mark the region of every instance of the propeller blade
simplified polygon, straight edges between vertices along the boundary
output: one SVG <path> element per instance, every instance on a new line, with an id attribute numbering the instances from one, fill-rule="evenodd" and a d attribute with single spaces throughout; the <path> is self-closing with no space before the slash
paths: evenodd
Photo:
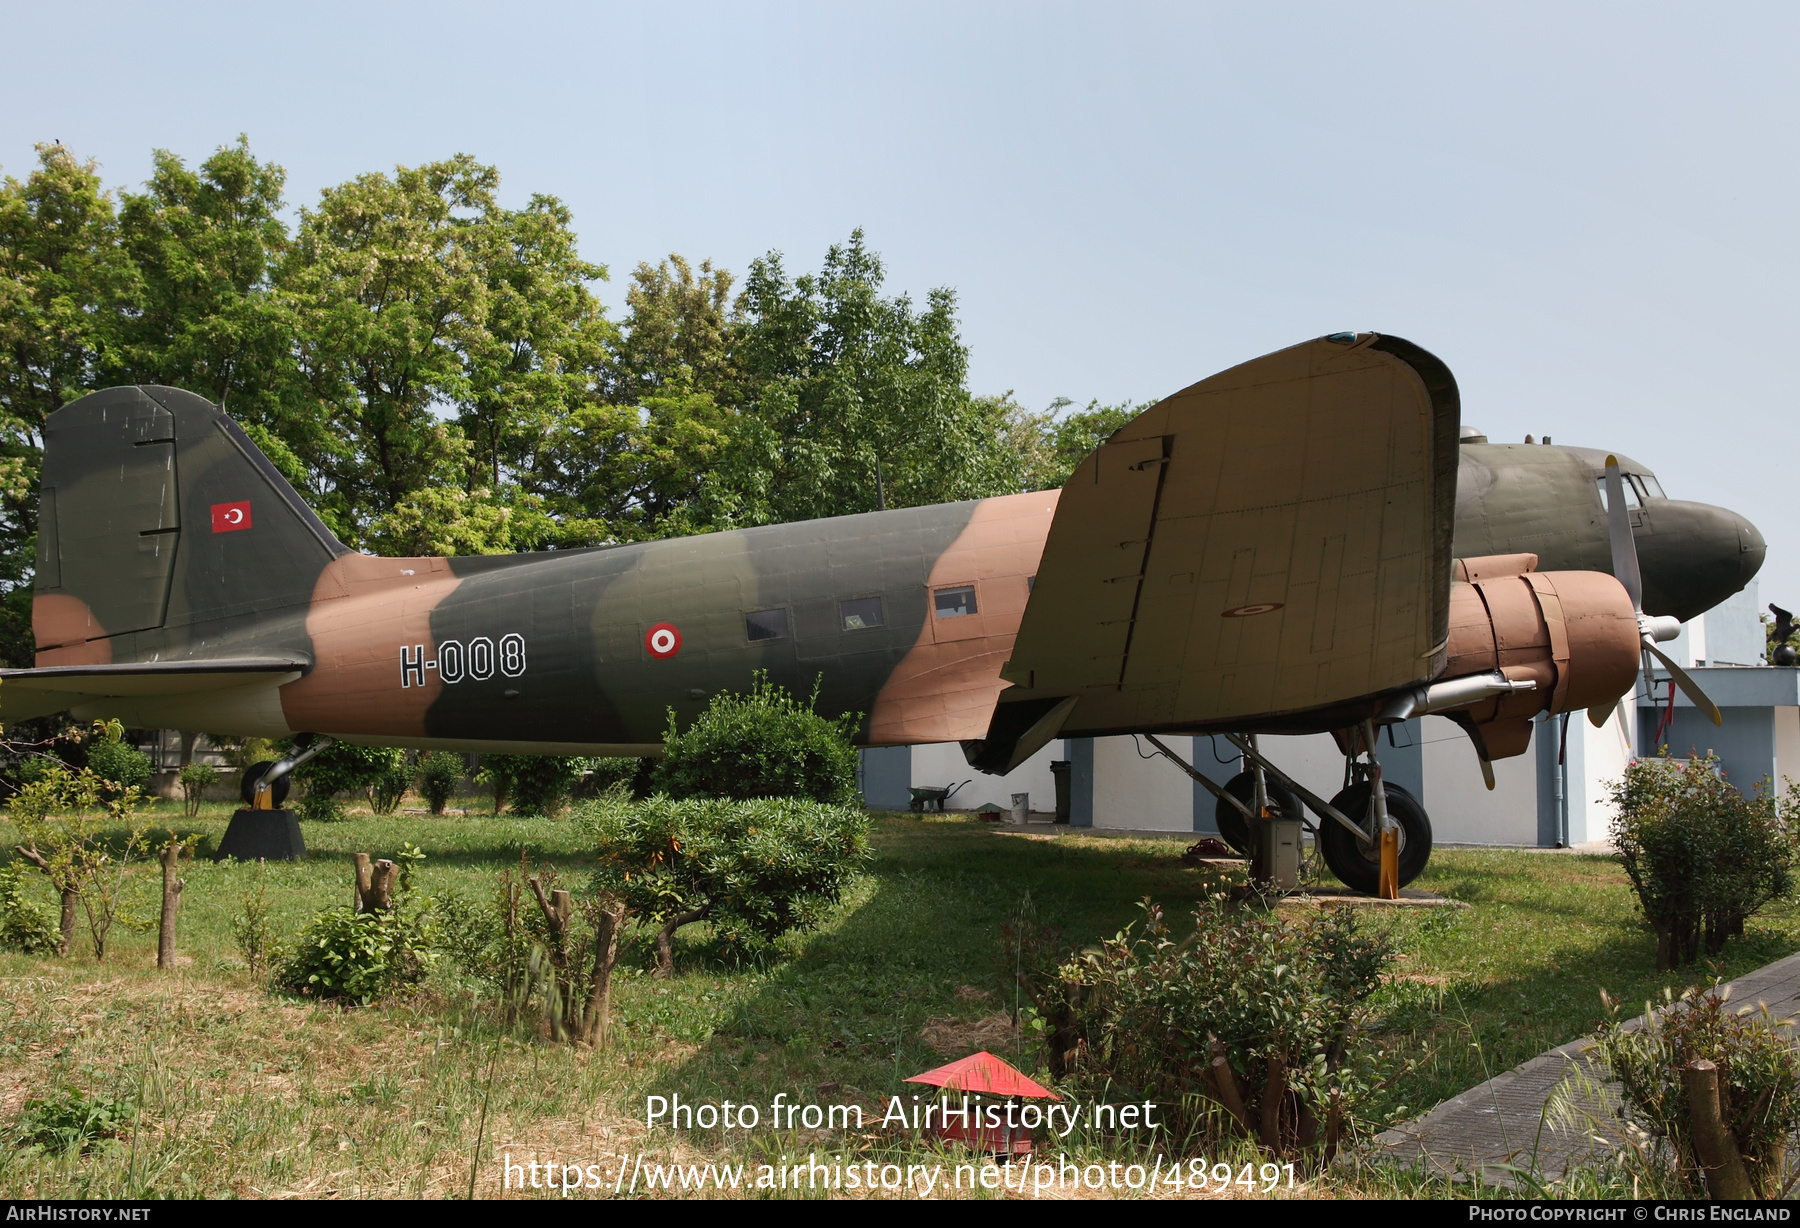
<path id="1" fill-rule="evenodd" d="M 1616 456 L 1608 455 L 1605 474 L 1612 563 L 1614 575 L 1625 588 L 1633 603 L 1634 611 L 1642 614 L 1642 585 L 1641 574 L 1624 495 L 1623 480 Z"/>
<path id="2" fill-rule="evenodd" d="M 1717 726 L 1722 726 L 1722 715 L 1717 707 L 1690 676 L 1646 637 L 1645 649 L 1661 661 L 1683 693 Z"/>
<path id="3" fill-rule="evenodd" d="M 1587 714 L 1590 724 L 1596 728 L 1603 728 L 1607 723 L 1615 709 L 1616 705 L 1612 706 L 1596 706 L 1588 709 Z"/>

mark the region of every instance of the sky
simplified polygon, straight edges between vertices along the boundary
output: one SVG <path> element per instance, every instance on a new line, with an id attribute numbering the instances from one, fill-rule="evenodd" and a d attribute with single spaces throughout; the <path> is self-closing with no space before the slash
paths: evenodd
<path id="1" fill-rule="evenodd" d="M 1719 503 L 1751 517 L 1771 543 L 1761 597 L 1800 609 L 1800 526 L 1789 508 L 1800 251 L 1800 6 L 1588 4 L 730 4 L 35 4 L 4 0 L 0 64 L 0 171 L 23 177 L 39 142 L 61 140 L 117 187 L 142 183 L 158 146 L 195 162 L 245 132 L 256 155 L 284 165 L 295 205 L 354 175 L 466 152 L 499 167 L 508 204 L 551 193 L 571 206 L 585 257 L 613 270 L 601 294 L 618 315 L 629 270 L 674 251 L 737 271 L 770 249 L 804 272 L 859 225 L 887 263 L 890 290 L 956 289 L 975 392 L 1012 392 L 1024 403 L 1151 400 L 1255 355 L 1349 328 L 1400 334 L 1434 351 L 1457 373 L 1465 420 L 1501 442 L 1536 436 L 1626 452 L 1655 470 L 1670 496 Z"/>

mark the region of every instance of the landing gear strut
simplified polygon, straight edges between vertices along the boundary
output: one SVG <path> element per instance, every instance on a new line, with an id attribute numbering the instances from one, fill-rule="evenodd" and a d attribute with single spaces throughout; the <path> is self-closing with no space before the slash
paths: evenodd
<path id="1" fill-rule="evenodd" d="M 1248 768 L 1222 786 L 1206 777 L 1151 735 L 1147 740 L 1217 798 L 1215 815 L 1222 838 L 1242 855 L 1254 857 L 1259 813 L 1271 820 L 1298 820 L 1313 834 L 1329 868 L 1353 891 L 1393 899 L 1424 870 L 1431 852 L 1432 832 L 1423 805 L 1411 792 L 1382 778 L 1372 720 L 1347 735 L 1353 747 L 1347 763 L 1348 785 L 1327 802 L 1282 771 L 1262 754 L 1251 736 L 1224 735 L 1243 755 Z M 1316 824 L 1307 819 L 1302 805 L 1318 816 Z"/>

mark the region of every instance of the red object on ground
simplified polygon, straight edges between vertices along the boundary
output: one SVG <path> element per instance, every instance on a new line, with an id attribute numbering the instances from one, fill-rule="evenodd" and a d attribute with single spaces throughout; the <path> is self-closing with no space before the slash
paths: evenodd
<path id="1" fill-rule="evenodd" d="M 952 1090 L 987 1093 L 1000 1096 L 1060 1099 L 1056 1094 L 1032 1080 L 1005 1061 L 986 1051 L 979 1052 L 944 1066 L 910 1077 L 906 1082 L 930 1084 Z"/>
<path id="2" fill-rule="evenodd" d="M 1010 1100 L 1021 1097 L 1060 1099 L 1056 1094 L 1032 1080 L 1005 1061 L 986 1051 L 981 1051 L 950 1064 L 914 1076 L 904 1081 L 939 1086 L 948 1091 L 983 1094 Z M 1005 1122 L 1005 1108 L 983 1102 L 969 1104 L 965 1095 L 963 1105 L 951 1104 L 953 1110 L 967 1105 L 970 1112 L 969 1124 L 953 1121 L 933 1127 L 933 1132 L 947 1140 L 964 1142 L 977 1149 L 995 1153 L 1030 1153 L 1033 1149 L 1031 1129 L 982 1124 L 978 1116 L 990 1108 L 1000 1109 L 1000 1121 Z"/>

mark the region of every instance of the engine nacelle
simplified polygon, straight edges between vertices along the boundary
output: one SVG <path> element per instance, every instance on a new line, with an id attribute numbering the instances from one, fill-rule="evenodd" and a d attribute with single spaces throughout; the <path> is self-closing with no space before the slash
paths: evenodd
<path id="1" fill-rule="evenodd" d="M 1529 745 L 1532 718 L 1540 712 L 1564 713 L 1612 703 L 1633 687 L 1640 662 L 1640 632 L 1630 597 L 1614 576 L 1594 571 L 1536 572 L 1537 555 L 1523 554 L 1458 560 L 1451 592 L 1447 667 L 1440 679 L 1498 670 L 1510 681 L 1535 681 L 1535 689 L 1489 698 L 1445 714 L 1467 719 L 1493 759 L 1522 754 Z"/>

